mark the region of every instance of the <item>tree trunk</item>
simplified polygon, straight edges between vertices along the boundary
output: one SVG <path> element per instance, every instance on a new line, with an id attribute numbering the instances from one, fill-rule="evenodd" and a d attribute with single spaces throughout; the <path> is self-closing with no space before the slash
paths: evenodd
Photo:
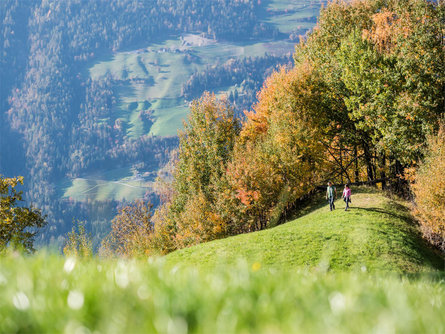
<path id="1" fill-rule="evenodd" d="M 342 153 L 342 145 L 340 140 L 340 153 L 339 151 L 340 157 L 340 165 L 341 177 L 341 181 L 342 185 L 344 183 L 343 174 L 343 168 Z"/>
<path id="2" fill-rule="evenodd" d="M 354 149 L 355 166 L 355 182 L 359 182 L 359 174 L 358 157 L 358 153 L 357 144 L 355 144 Z"/>
<path id="3" fill-rule="evenodd" d="M 362 141 L 364 151 L 364 155 L 365 161 L 367 167 L 367 171 L 368 181 L 372 181 L 374 178 L 372 160 L 372 156 L 371 156 L 368 144 L 364 141 Z"/>
<path id="4" fill-rule="evenodd" d="M 385 178 L 386 180 L 386 158 L 385 154 L 382 154 L 381 165 L 382 171 L 380 177 L 383 181 L 382 182 L 382 190 L 385 190 L 386 188 L 386 183 Z"/>

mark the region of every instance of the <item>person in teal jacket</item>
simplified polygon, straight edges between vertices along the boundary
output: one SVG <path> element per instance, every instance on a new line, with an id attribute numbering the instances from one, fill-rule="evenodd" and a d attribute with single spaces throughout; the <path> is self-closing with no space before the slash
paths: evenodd
<path id="1" fill-rule="evenodd" d="M 330 207 L 330 211 L 334 210 L 335 209 L 335 205 L 334 202 L 337 195 L 336 189 L 335 186 L 333 186 L 331 181 L 329 181 L 326 193 L 326 198 L 329 202 Z"/>

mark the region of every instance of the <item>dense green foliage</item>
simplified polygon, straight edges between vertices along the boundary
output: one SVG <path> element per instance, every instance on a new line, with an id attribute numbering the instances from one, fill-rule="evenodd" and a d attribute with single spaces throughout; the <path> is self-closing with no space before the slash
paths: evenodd
<path id="1" fill-rule="evenodd" d="M 328 87 L 327 93 L 331 99 L 332 109 L 327 119 L 342 127 L 338 134 L 344 147 L 355 148 L 363 152 L 363 161 L 366 166 L 369 179 L 391 175 L 403 174 L 403 169 L 421 158 L 426 136 L 437 131 L 439 120 L 445 109 L 445 98 L 443 93 L 445 85 L 445 60 L 443 13 L 444 3 L 419 0 L 393 1 L 377 1 L 335 2 L 323 9 L 317 27 L 309 37 L 297 50 L 295 60 L 297 64 L 309 61 L 316 72 L 322 76 Z"/>
<path id="2" fill-rule="evenodd" d="M 166 263 L 204 269 L 209 272 L 223 265 L 232 265 L 242 258 L 251 266 L 256 266 L 267 269 L 272 268 L 290 270 L 297 267 L 318 271 L 358 271 L 362 270 L 374 273 L 382 271 L 403 272 L 420 272 L 445 269 L 443 259 L 429 248 L 426 242 L 422 240 L 419 232 L 409 211 L 409 203 L 386 198 L 377 190 L 370 188 L 353 188 L 352 204 L 349 211 L 343 211 L 344 203 L 340 199 L 336 201 L 337 210 L 330 212 L 324 198 L 312 203 L 299 213 L 301 217 L 275 228 L 210 242 L 173 252 L 166 257 Z"/>
<path id="3" fill-rule="evenodd" d="M 9 246 L 20 248 L 28 252 L 33 251 L 33 242 L 38 229 L 46 225 L 46 222 L 40 211 L 32 207 L 26 207 L 22 206 L 22 191 L 17 191 L 16 187 L 23 184 L 23 177 L 13 178 L 3 178 L 0 174 L 0 252 L 5 250 Z"/>

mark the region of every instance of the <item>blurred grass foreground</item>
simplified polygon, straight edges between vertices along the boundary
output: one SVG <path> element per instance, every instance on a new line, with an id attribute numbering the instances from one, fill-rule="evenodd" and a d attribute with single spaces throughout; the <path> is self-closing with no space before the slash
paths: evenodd
<path id="1" fill-rule="evenodd" d="M 163 259 L 135 260 L 109 260 L 64 258 L 42 253 L 32 257 L 10 254 L 0 258 L 0 333 L 293 333 L 443 333 L 445 329 L 445 286 L 443 273 L 409 276 L 398 274 L 371 274 L 362 271 L 334 273 L 311 270 L 284 270 L 262 267 L 260 263 L 249 264 L 241 260 L 232 265 L 221 266 L 210 273 L 191 267 L 167 265 Z"/>
<path id="2" fill-rule="evenodd" d="M 443 257 L 429 247 L 422 239 L 408 209 L 408 203 L 388 198 L 374 188 L 355 188 L 352 211 L 344 212 L 340 198 L 336 204 L 339 209 L 331 213 L 322 199 L 313 201 L 297 215 L 297 219 L 270 229 L 206 243 L 174 252 L 163 258 L 131 259 L 71 258 L 40 251 L 31 257 L 10 251 L 0 257 L 0 333 L 264 333 L 445 333 L 445 276 Z"/>

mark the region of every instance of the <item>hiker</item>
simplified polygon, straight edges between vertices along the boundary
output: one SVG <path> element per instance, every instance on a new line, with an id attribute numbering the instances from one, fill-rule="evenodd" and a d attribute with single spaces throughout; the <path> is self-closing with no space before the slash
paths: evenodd
<path id="1" fill-rule="evenodd" d="M 329 202 L 330 206 L 330 211 L 334 210 L 335 209 L 335 205 L 334 202 L 337 194 L 335 186 L 333 186 L 331 180 L 330 182 L 329 180 L 326 194 L 326 198 Z"/>
<path id="2" fill-rule="evenodd" d="M 346 204 L 345 212 L 346 211 L 347 211 L 349 207 L 349 203 L 351 202 L 350 196 L 351 198 L 351 189 L 349 188 L 349 184 L 345 184 L 345 187 L 343 192 L 342 197 L 344 200 Z"/>

